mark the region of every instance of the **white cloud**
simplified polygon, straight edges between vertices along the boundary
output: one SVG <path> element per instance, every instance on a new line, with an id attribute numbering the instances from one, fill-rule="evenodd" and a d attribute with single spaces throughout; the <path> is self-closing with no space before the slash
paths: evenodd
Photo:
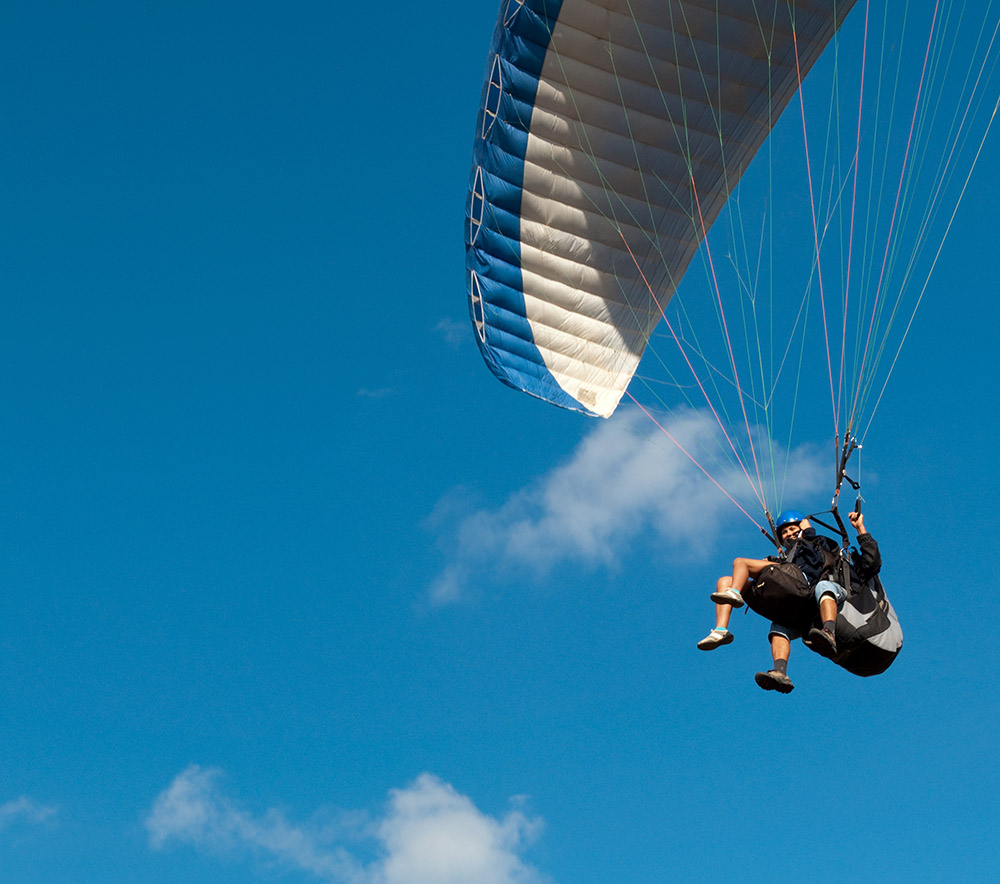
<path id="1" fill-rule="evenodd" d="M 193 766 L 182 772 L 156 800 L 146 822 L 152 848 L 159 849 L 172 841 L 188 844 L 208 852 L 219 853 L 248 850 L 263 859 L 306 872 L 321 880 L 342 884 L 542 884 L 544 877 L 520 857 L 540 829 L 540 821 L 528 818 L 518 806 L 499 819 L 480 812 L 470 799 L 433 775 L 424 773 L 409 787 L 392 791 L 383 817 L 360 827 L 329 826 L 313 822 L 294 824 L 280 810 L 272 809 L 258 816 L 236 805 L 219 787 L 220 772 Z M 353 852 L 344 842 L 357 842 L 362 838 L 375 842 L 377 857 L 365 863 L 359 856 L 361 845 L 355 843 Z"/>
<path id="2" fill-rule="evenodd" d="M 521 810 L 513 809 L 500 820 L 481 813 L 469 799 L 432 775 L 424 773 L 410 788 L 391 792 L 390 811 L 379 827 L 379 836 L 388 851 L 374 880 L 381 884 L 515 884 L 530 884 L 543 881 L 540 874 L 521 860 L 520 852 L 537 834 L 541 825 L 539 820 L 527 818 Z"/>
<path id="3" fill-rule="evenodd" d="M 431 587 L 431 599 L 439 604 L 460 599 L 476 576 L 495 571 L 498 563 L 542 573 L 561 561 L 574 560 L 588 567 L 617 564 L 621 551 L 642 534 L 652 529 L 661 544 L 704 554 L 726 521 L 740 516 L 738 509 L 675 443 L 641 413 L 625 411 L 609 421 L 598 423 L 566 461 L 498 507 L 456 514 L 452 495 L 428 523 L 441 533 L 448 560 Z M 730 492 L 750 485 L 736 462 L 709 466 L 720 450 L 718 426 L 701 412 L 689 411 L 676 414 L 664 427 L 684 449 L 705 462 L 715 481 Z M 783 497 L 796 500 L 815 494 L 824 474 L 822 464 L 807 447 L 792 452 L 784 472 Z M 747 511 L 762 520 L 759 506 Z M 783 465 L 783 452 L 776 452 Z"/>
<path id="4" fill-rule="evenodd" d="M 19 821 L 36 824 L 43 823 L 53 818 L 58 813 L 57 808 L 40 804 L 32 799 L 23 796 L 0 805 L 0 831 Z"/>

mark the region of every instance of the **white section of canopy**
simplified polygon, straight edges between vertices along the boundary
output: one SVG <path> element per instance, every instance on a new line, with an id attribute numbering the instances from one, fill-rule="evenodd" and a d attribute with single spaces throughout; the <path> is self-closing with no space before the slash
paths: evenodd
<path id="1" fill-rule="evenodd" d="M 788 0 L 566 0 L 554 29 L 532 114 L 524 171 L 520 234 L 524 298 L 534 340 L 546 365 L 563 390 L 594 413 L 607 417 L 615 410 L 636 369 L 650 335 L 702 239 L 721 207 L 799 85 Z M 801 76 L 805 75 L 837 28 L 855 0 L 795 0 L 793 13 Z"/>

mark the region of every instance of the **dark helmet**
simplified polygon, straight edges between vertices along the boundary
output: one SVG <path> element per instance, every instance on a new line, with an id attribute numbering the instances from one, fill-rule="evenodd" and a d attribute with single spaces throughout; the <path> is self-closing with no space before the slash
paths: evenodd
<path id="1" fill-rule="evenodd" d="M 783 528 L 791 524 L 797 524 L 806 519 L 804 514 L 796 510 L 787 510 L 778 515 L 775 525 L 775 529 L 779 534 Z"/>

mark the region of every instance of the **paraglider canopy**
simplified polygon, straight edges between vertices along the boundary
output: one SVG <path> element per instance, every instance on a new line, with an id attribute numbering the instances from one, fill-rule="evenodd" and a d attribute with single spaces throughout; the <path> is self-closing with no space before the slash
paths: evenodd
<path id="1" fill-rule="evenodd" d="M 638 365 L 650 335 L 708 229 L 797 88 L 854 2 L 849 0 L 789 4 L 786 0 L 721 0 L 708 6 L 684 0 L 526 0 L 503 3 L 493 39 L 488 76 L 484 83 L 468 203 L 467 262 L 470 310 L 484 359 L 501 381 L 559 405 L 606 417 L 615 410 Z"/>

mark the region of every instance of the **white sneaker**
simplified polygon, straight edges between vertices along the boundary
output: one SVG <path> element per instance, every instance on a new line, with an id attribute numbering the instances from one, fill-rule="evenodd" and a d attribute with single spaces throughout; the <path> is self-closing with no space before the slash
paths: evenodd
<path id="1" fill-rule="evenodd" d="M 727 629 L 713 628 L 711 632 L 704 638 L 697 643 L 697 647 L 702 650 L 711 650 L 730 643 L 734 640 L 734 635 Z"/>
<path id="2" fill-rule="evenodd" d="M 726 604 L 730 605 L 734 608 L 740 608 L 745 604 L 740 593 L 731 588 L 729 588 L 721 592 L 715 592 L 711 594 L 711 600 L 719 604 Z"/>

